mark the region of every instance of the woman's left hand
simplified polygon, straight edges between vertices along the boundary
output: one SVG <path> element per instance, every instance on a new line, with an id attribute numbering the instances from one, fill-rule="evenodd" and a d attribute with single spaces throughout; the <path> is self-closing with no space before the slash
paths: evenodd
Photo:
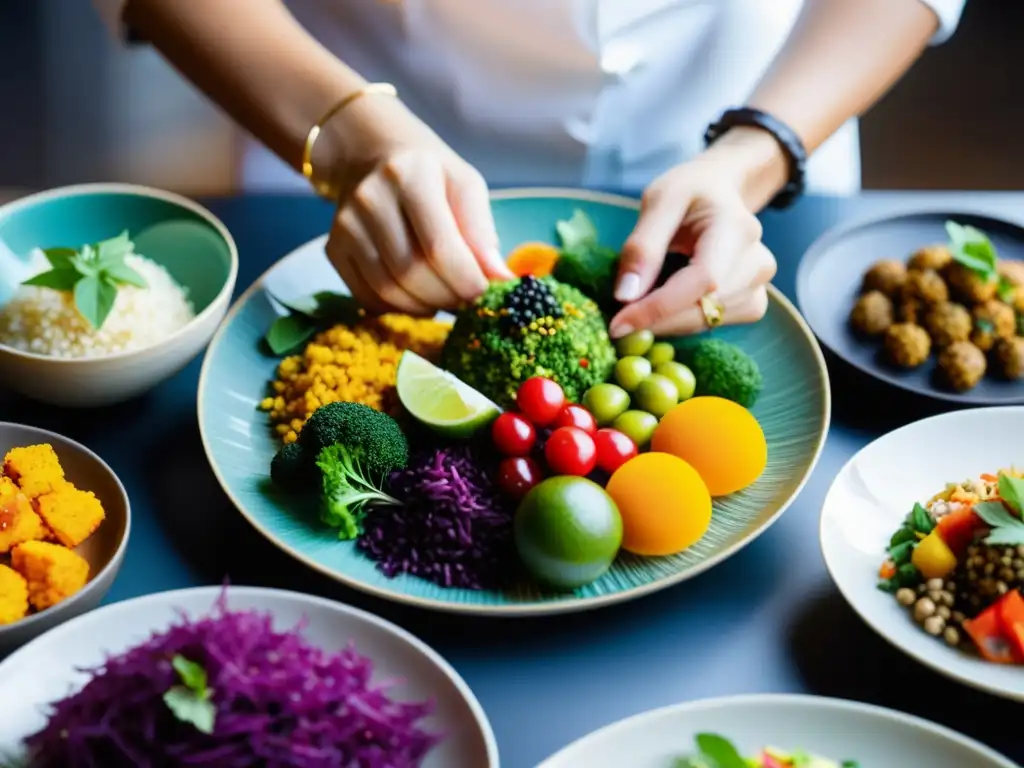
<path id="1" fill-rule="evenodd" d="M 746 201 L 751 198 L 738 176 L 732 172 L 728 154 L 713 148 L 692 161 L 675 167 L 653 182 L 643 195 L 639 222 L 623 247 L 615 298 L 627 304 L 612 320 L 609 333 L 616 339 L 636 330 L 649 329 L 657 335 L 687 335 L 707 329 L 707 321 L 700 303 L 703 297 L 715 298 L 722 310 L 722 324 L 751 323 L 763 318 L 768 306 L 767 285 L 776 274 L 776 259 L 761 241 L 762 227 Z M 690 254 L 690 263 L 652 292 L 668 251 Z"/>

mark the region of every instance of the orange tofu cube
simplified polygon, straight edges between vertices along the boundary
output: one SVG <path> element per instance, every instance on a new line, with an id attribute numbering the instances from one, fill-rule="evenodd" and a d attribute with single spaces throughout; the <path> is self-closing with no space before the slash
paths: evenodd
<path id="1" fill-rule="evenodd" d="M 93 534 L 105 518 L 105 513 L 101 503 L 94 493 L 77 489 L 67 483 L 62 487 L 38 497 L 35 503 L 36 510 L 57 541 L 69 548 L 75 548 Z"/>
<path id="2" fill-rule="evenodd" d="M 13 623 L 22 619 L 28 614 L 29 606 L 27 582 L 19 573 L 4 565 L 0 565 L 0 626 Z"/>
<path id="3" fill-rule="evenodd" d="M 49 443 L 31 446 L 14 448 L 7 453 L 4 460 L 4 471 L 21 489 L 30 499 L 34 499 L 40 495 L 54 491 L 65 483 L 64 473 L 56 454 Z"/>
<path id="4" fill-rule="evenodd" d="M 12 567 L 27 581 L 30 604 L 36 609 L 41 611 L 53 606 L 72 596 L 84 587 L 89 578 L 89 565 L 84 559 L 72 550 L 58 544 L 36 541 L 17 545 L 12 552 Z"/>
<path id="5" fill-rule="evenodd" d="M 21 543 L 49 538 L 49 532 L 38 515 L 33 509 L 31 503 L 25 494 L 21 492 L 11 479 L 0 476 L 0 554 L 7 553 L 15 546 Z"/>

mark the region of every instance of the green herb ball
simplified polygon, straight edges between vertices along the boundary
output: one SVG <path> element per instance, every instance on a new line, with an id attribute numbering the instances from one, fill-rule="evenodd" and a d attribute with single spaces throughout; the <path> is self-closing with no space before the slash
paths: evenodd
<path id="1" fill-rule="evenodd" d="M 528 297 L 518 306 L 526 306 L 509 314 L 508 306 L 516 306 L 510 294 L 522 294 L 521 279 L 492 284 L 478 300 L 459 312 L 441 355 L 441 366 L 501 406 L 512 407 L 519 385 L 528 378 L 542 376 L 552 379 L 561 385 L 568 400 L 577 403 L 588 388 L 607 379 L 616 363 L 616 354 L 607 332 L 605 322 L 597 305 L 578 290 L 549 277 L 527 278 L 523 287 L 530 289 Z"/>
<path id="2" fill-rule="evenodd" d="M 763 378 L 757 363 L 739 347 L 719 339 L 707 339 L 682 348 L 680 352 L 696 378 L 696 396 L 716 396 L 731 400 L 747 408 L 753 407 L 763 388 Z"/>

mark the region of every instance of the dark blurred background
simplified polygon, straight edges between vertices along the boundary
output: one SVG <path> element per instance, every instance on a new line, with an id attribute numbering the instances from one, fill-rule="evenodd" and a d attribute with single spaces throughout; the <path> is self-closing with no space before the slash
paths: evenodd
<path id="1" fill-rule="evenodd" d="M 236 177 L 236 143 L 231 125 L 146 48 L 119 50 L 95 16 L 88 0 L 0 0 L 0 190 L 31 189 L 84 181 L 117 180 L 145 183 L 195 194 L 230 192 Z M 908 75 L 862 122 L 863 184 L 869 189 L 1024 189 L 1024 57 L 1020 56 L 1024 33 L 1024 3 L 1019 0 L 969 0 L 960 29 L 950 43 L 929 51 Z"/>

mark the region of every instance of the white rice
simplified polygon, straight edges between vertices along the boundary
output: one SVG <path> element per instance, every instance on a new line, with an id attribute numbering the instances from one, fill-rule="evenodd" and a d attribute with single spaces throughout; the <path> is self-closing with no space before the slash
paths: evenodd
<path id="1" fill-rule="evenodd" d="M 0 309 L 0 343 L 21 351 L 62 358 L 98 357 L 150 347 L 172 335 L 194 319 L 195 313 L 184 289 L 178 285 L 163 267 L 140 255 L 128 254 L 124 262 L 143 276 L 148 287 L 144 289 L 131 286 L 119 286 L 114 306 L 100 330 L 94 330 L 78 311 L 71 294 L 41 287 L 21 286 L 7 305 Z"/>

